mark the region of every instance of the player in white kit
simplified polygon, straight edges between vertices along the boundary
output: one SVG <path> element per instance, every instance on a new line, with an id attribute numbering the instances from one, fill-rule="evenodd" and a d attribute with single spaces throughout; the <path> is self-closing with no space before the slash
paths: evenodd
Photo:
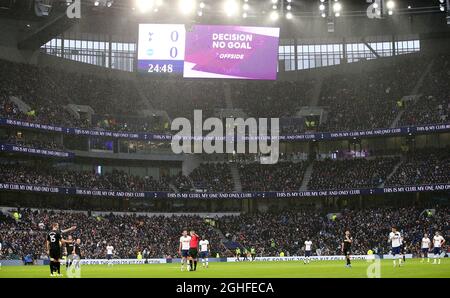
<path id="1" fill-rule="evenodd" d="M 445 242 L 445 240 L 439 232 L 436 232 L 434 237 L 433 238 L 433 249 L 434 259 L 433 264 L 440 264 L 441 262 L 441 249 Z M 438 263 L 436 263 L 436 261 L 438 258 Z"/>
<path id="2" fill-rule="evenodd" d="M 108 266 L 112 266 L 113 265 L 112 261 L 114 249 L 115 248 L 111 245 L 109 243 L 106 247 L 106 257 L 108 261 Z"/>
<path id="3" fill-rule="evenodd" d="M 182 232 L 182 236 L 180 238 L 179 250 L 179 254 L 181 257 L 182 258 L 181 263 L 181 271 L 183 271 L 185 266 L 187 267 L 187 259 L 189 255 L 189 251 L 191 238 L 188 234 L 186 229 Z"/>
<path id="4" fill-rule="evenodd" d="M 427 262 L 431 261 L 428 255 L 428 254 L 431 247 L 431 241 L 428 236 L 429 235 L 425 233 L 424 236 L 421 241 L 421 261 L 423 264 L 425 256 L 427 258 Z"/>
<path id="5" fill-rule="evenodd" d="M 208 257 L 210 250 L 210 245 L 208 240 L 204 239 L 203 239 L 199 242 L 200 250 L 200 258 L 202 263 L 202 267 L 204 268 L 208 268 L 209 263 L 208 261 Z"/>
<path id="6" fill-rule="evenodd" d="M 308 237 L 304 243 L 305 247 L 305 253 L 304 264 L 310 263 L 310 258 L 312 254 L 312 242 Z"/>
<path id="7" fill-rule="evenodd" d="M 401 250 L 402 238 L 400 232 L 397 231 L 396 227 L 392 227 L 392 230 L 390 234 L 389 233 L 389 238 L 388 242 L 391 242 L 392 249 L 393 261 L 394 267 L 396 267 L 396 261 L 398 258 L 398 265 L 401 266 L 402 264 L 402 259 L 400 251 Z"/>

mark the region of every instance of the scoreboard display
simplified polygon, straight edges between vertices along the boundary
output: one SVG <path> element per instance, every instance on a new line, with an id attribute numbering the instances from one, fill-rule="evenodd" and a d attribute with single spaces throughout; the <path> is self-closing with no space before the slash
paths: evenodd
<path id="1" fill-rule="evenodd" d="M 183 73 L 185 50 L 185 35 L 186 33 L 184 25 L 170 24 L 139 24 L 138 67 L 139 71 L 144 71 L 150 73 Z"/>
<path id="2" fill-rule="evenodd" d="M 153 74 L 180 74 L 187 78 L 217 78 L 275 80 L 277 72 L 278 54 L 279 28 L 265 27 L 229 26 L 205 25 L 193 25 L 188 31 L 184 24 L 139 24 L 138 53 L 138 72 Z"/>

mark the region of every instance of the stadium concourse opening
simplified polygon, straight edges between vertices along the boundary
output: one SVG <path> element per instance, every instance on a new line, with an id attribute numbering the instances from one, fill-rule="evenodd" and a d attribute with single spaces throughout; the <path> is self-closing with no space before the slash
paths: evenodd
<path id="1" fill-rule="evenodd" d="M 160 277 L 174 278 L 172 285 L 158 286 L 176 294 L 260 293 L 281 295 L 285 288 L 277 278 L 450 278 L 448 221 L 450 214 L 450 53 L 449 1 L 354 0 L 251 0 L 69 1 L 19 0 L 0 2 L 0 67 L 0 278 L 33 278 Z M 192 277 L 200 277 L 202 282 L 193 284 Z"/>

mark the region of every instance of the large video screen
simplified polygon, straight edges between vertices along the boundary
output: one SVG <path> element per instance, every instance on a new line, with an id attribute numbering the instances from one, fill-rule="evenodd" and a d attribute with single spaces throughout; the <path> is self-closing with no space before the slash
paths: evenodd
<path id="1" fill-rule="evenodd" d="M 278 54 L 279 28 L 261 27 L 202 25 L 195 25 L 188 27 L 178 24 L 140 24 L 139 29 L 138 60 L 138 71 L 153 74 L 178 73 L 187 78 L 221 78 L 267 80 L 275 80 L 277 72 Z"/>

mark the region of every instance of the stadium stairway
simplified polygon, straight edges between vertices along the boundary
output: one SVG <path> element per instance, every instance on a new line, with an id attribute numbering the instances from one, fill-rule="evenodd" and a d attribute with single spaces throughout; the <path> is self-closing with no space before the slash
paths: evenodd
<path id="1" fill-rule="evenodd" d="M 236 164 L 234 163 L 230 163 L 230 170 L 234 184 L 234 190 L 237 192 L 242 192 L 242 185 L 241 183 L 239 171 Z"/>
<path id="2" fill-rule="evenodd" d="M 171 183 L 167 184 L 169 185 L 169 187 L 173 192 L 177 193 L 180 191 Z"/>
<path id="3" fill-rule="evenodd" d="M 323 78 L 322 77 L 318 77 L 314 83 L 314 87 L 307 92 L 306 97 L 306 98 L 310 98 L 309 105 L 311 107 L 315 107 L 318 105 L 320 98 L 322 87 L 323 82 Z"/>
<path id="4" fill-rule="evenodd" d="M 220 228 L 213 226 L 213 229 L 216 233 L 219 236 L 221 245 L 225 248 L 226 254 L 233 255 L 233 251 L 229 248 L 232 247 L 231 242 L 233 241 L 228 240 L 221 230 L 220 229 Z"/>
<path id="5" fill-rule="evenodd" d="M 422 88 L 423 82 L 426 77 L 430 72 L 435 60 L 433 59 L 428 65 L 427 67 L 418 80 L 410 94 L 415 95 L 419 94 L 419 90 Z M 405 111 L 405 109 L 401 109 L 394 120 L 393 121 L 390 127 L 390 128 L 394 128 L 397 127 L 398 123 L 400 120 Z M 414 100 L 413 104 L 415 104 L 420 97 L 421 96 L 416 96 L 415 100 Z"/>
<path id="6" fill-rule="evenodd" d="M 134 78 L 132 81 L 136 91 L 139 96 L 140 100 L 143 102 L 145 107 L 147 107 L 147 109 L 153 110 L 154 108 L 154 107 L 151 101 L 145 94 L 143 91 L 145 89 L 140 85 L 145 83 L 140 81 L 139 80 L 138 78 Z"/>
<path id="7" fill-rule="evenodd" d="M 19 97 L 15 96 L 11 96 L 10 95 L 9 100 L 16 105 L 21 112 L 25 113 L 31 110 L 31 107 L 21 99 Z"/>
<path id="8" fill-rule="evenodd" d="M 382 182 L 379 186 L 381 188 L 383 188 L 385 185 L 386 181 L 388 181 L 397 171 L 400 166 L 404 161 L 403 157 L 394 167 L 390 174 L 386 177 L 386 180 Z"/>
<path id="9" fill-rule="evenodd" d="M 300 189 L 300 191 L 306 191 L 308 187 L 309 182 L 311 178 L 313 170 L 313 163 L 310 163 L 307 168 L 304 174 L 304 175 Z"/>

